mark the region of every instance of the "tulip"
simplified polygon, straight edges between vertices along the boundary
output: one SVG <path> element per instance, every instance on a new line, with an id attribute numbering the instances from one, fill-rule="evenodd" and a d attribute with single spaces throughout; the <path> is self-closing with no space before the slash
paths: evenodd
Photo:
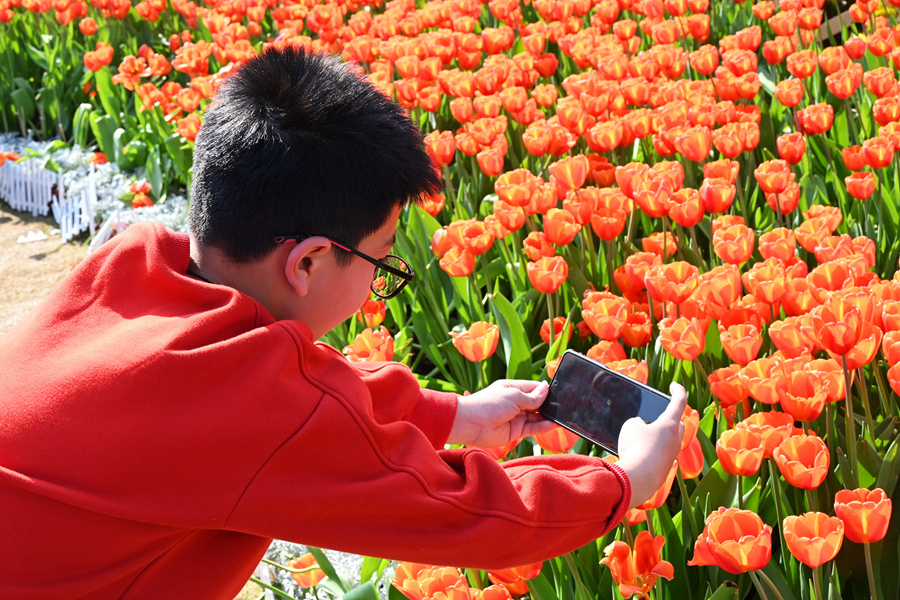
<path id="1" fill-rule="evenodd" d="M 720 338 L 723 348 L 730 359 L 736 363 L 746 365 L 755 359 L 761 347 L 762 339 L 759 328 L 749 324 L 739 324 L 720 329 Z"/>
<path id="2" fill-rule="evenodd" d="M 326 576 L 324 572 L 320 569 L 313 569 L 299 573 L 291 573 L 291 576 L 300 588 L 310 588 L 318 585 Z M 306 569 L 313 566 L 318 566 L 314 556 L 310 553 L 308 553 L 293 559 L 286 565 L 293 569 L 299 570 Z"/>
<path id="3" fill-rule="evenodd" d="M 551 243 L 562 246 L 570 243 L 581 229 L 572 214 L 562 209 L 551 208 L 547 213 L 543 220 L 544 232 L 547 238 Z"/>
<path id="4" fill-rule="evenodd" d="M 826 514 L 817 512 L 808 512 L 798 516 L 789 516 L 784 519 L 783 528 L 785 540 L 792 555 L 798 560 L 810 567 L 817 567 L 834 558 L 841 547 L 844 535 L 844 524 L 838 517 L 831 517 Z"/>
<path id="5" fill-rule="evenodd" d="M 533 261 L 537 261 L 544 257 L 554 256 L 556 251 L 543 232 L 537 231 L 531 231 L 523 242 L 523 250 L 527 257 Z"/>
<path id="6" fill-rule="evenodd" d="M 795 433 L 794 420 L 792 416 L 778 411 L 766 411 L 752 414 L 735 426 L 735 430 L 743 429 L 760 435 L 762 439 L 763 458 L 772 458 L 773 451 L 786 439 Z"/>
<path id="7" fill-rule="evenodd" d="M 729 508 L 721 508 L 709 516 L 704 529 L 696 541 L 694 558 L 686 564 L 693 566 L 711 565 L 718 566 L 734 575 L 764 568 L 771 558 L 771 527 L 764 524 L 758 515 L 751 511 Z"/>
<path id="8" fill-rule="evenodd" d="M 645 283 L 649 294 L 656 302 L 672 302 L 679 304 L 688 299 L 697 287 L 699 272 L 697 267 L 683 261 L 679 261 L 672 263 L 659 265 L 649 270 L 645 277 Z"/>
<path id="9" fill-rule="evenodd" d="M 623 348 L 616 340 L 602 340 L 586 351 L 586 356 L 601 363 L 606 364 L 610 362 L 615 362 L 627 359 Z"/>
<path id="10" fill-rule="evenodd" d="M 665 319 L 659 322 L 660 329 L 659 340 L 664 349 L 675 358 L 692 361 L 698 356 L 705 346 L 705 336 L 700 321 L 696 319 L 688 319 L 683 317 L 676 319 Z"/>
<path id="11" fill-rule="evenodd" d="M 837 298 L 812 310 L 811 314 L 812 323 L 819 346 L 838 356 L 843 356 L 849 353 L 859 340 L 861 335 L 862 319 L 859 309 L 848 301 Z"/>
<path id="12" fill-rule="evenodd" d="M 481 321 L 471 323 L 469 328 L 461 333 L 455 331 L 450 333 L 454 345 L 466 359 L 472 362 L 480 362 L 490 357 L 495 352 L 499 339 L 499 326 Z"/>
<path id="13" fill-rule="evenodd" d="M 622 297 L 601 297 L 602 292 L 594 292 L 586 294 L 582 304 L 582 318 L 593 333 L 604 340 L 615 340 L 621 336 L 631 309 L 628 304 Z"/>
<path id="14" fill-rule="evenodd" d="M 802 126 L 803 130 L 806 134 L 819 134 L 827 132 L 832 127 L 834 115 L 832 106 L 826 103 L 820 103 L 808 107 L 798 112 L 798 117 Z"/>
<path id="15" fill-rule="evenodd" d="M 680 451 L 677 460 L 681 476 L 685 479 L 693 479 L 697 477 L 702 473 L 704 465 L 704 457 L 701 445 L 698 438 L 694 437 L 688 447 Z"/>
<path id="16" fill-rule="evenodd" d="M 774 450 L 772 455 L 781 473 L 790 485 L 798 488 L 811 490 L 817 488 L 822 482 L 827 474 L 830 462 L 830 457 L 827 448 L 822 440 L 816 436 L 812 435 L 797 434 L 786 439 Z"/>
<path id="17" fill-rule="evenodd" d="M 789 317 L 785 319 L 771 323 L 768 329 L 769 336 L 777 349 L 786 351 L 794 349 L 801 349 L 807 352 L 812 352 L 817 351 L 816 341 L 808 337 L 803 331 L 797 317 Z"/>
<path id="18" fill-rule="evenodd" d="M 651 252 L 662 258 L 669 259 L 677 250 L 677 243 L 673 233 L 668 232 L 655 232 L 644 238 L 640 241 L 644 252 Z"/>
<path id="19" fill-rule="evenodd" d="M 488 572 L 489 579 L 496 584 L 501 585 L 508 591 L 510 596 L 518 597 L 528 593 L 527 581 L 536 578 L 540 573 L 543 566 L 543 562 L 537 562 L 537 563 L 511 568 Z"/>
<path id="20" fill-rule="evenodd" d="M 526 270 L 530 281 L 535 289 L 541 293 L 552 294 L 564 283 L 568 275 L 568 266 L 564 258 L 560 256 L 555 256 L 551 257 L 546 257 L 534 262 L 527 263 Z"/>
<path id="21" fill-rule="evenodd" d="M 661 535 L 654 538 L 648 531 L 641 531 L 634 539 L 634 551 L 624 542 L 616 540 L 604 548 L 604 558 L 599 562 L 610 568 L 613 580 L 624 598 L 629 598 L 637 594 L 644 598 L 654 586 L 658 577 L 664 577 L 670 580 L 674 577 L 674 568 L 670 563 L 661 559 L 661 551 L 665 543 L 665 538 Z"/>
<path id="22" fill-rule="evenodd" d="M 537 178 L 526 169 L 519 169 L 509 171 L 504 173 L 498 177 L 495 183 L 494 188 L 500 199 L 512 206 L 517 207 L 524 207 L 528 205 L 534 192 L 536 182 Z"/>
<path id="23" fill-rule="evenodd" d="M 874 194 L 876 183 L 874 173 L 867 171 L 853 172 L 850 176 L 845 177 L 845 183 L 847 191 L 850 195 L 858 200 L 866 200 Z"/>
<path id="24" fill-rule="evenodd" d="M 885 491 L 879 488 L 872 490 L 861 488 L 854 490 L 841 490 L 836 493 L 834 507 L 836 515 L 844 524 L 844 530 L 847 538 L 856 543 L 868 543 L 877 542 L 885 537 L 890 520 L 892 507 L 892 501 L 886 496 Z"/>
<path id="25" fill-rule="evenodd" d="M 349 360 L 355 362 L 388 361 L 392 359 L 394 351 L 394 342 L 393 338 L 385 327 L 381 326 L 377 331 L 369 327 L 357 335 L 352 345 L 344 347 L 343 352 Z"/>
<path id="26" fill-rule="evenodd" d="M 700 188 L 699 193 L 703 204 L 703 208 L 708 212 L 718 214 L 725 213 L 731 206 L 734 200 L 736 192 L 736 187 L 725 179 L 717 178 L 705 178 Z"/>
<path id="27" fill-rule="evenodd" d="M 583 185 L 587 177 L 589 166 L 587 158 L 583 155 L 579 155 L 574 157 L 568 157 L 550 165 L 549 170 L 562 184 L 571 189 L 578 189 Z"/>
<path id="28" fill-rule="evenodd" d="M 540 336 L 544 343 L 550 344 L 551 334 L 551 325 L 552 327 L 552 336 L 554 340 L 561 335 L 565 327 L 567 321 L 565 317 L 559 316 L 552 320 L 552 323 L 549 318 L 544 321 L 540 330 Z M 568 336 L 567 339 L 571 339 L 573 329 L 569 328 Z"/>
<path id="29" fill-rule="evenodd" d="M 468 276 L 474 270 L 475 262 L 475 256 L 468 250 L 462 247 L 456 246 L 452 246 L 441 258 L 439 262 L 440 267 L 451 276 L 455 277 Z"/>
<path id="30" fill-rule="evenodd" d="M 817 374 L 801 370 L 785 374 L 787 386 L 778 388 L 778 396 L 784 410 L 798 421 L 813 421 L 822 413 L 827 397 L 827 391 L 822 380 Z"/>
<path id="31" fill-rule="evenodd" d="M 743 225 L 736 225 L 718 230 L 713 234 L 713 246 L 715 254 L 726 263 L 738 265 L 748 260 L 753 251 L 755 234 L 753 230 Z"/>
<path id="32" fill-rule="evenodd" d="M 366 301 L 356 314 L 357 320 L 364 322 L 368 328 L 378 327 L 384 321 L 386 314 L 386 303 L 381 300 L 370 299 Z"/>
<path id="33" fill-rule="evenodd" d="M 534 435 L 533 437 L 540 447 L 548 451 L 558 453 L 564 453 L 569 451 L 579 439 L 578 435 L 560 426 L 556 426 L 548 432 Z"/>
<path id="34" fill-rule="evenodd" d="M 622 341 L 628 346 L 633 348 L 645 346 L 651 341 L 651 325 L 649 315 L 642 312 L 634 312 L 629 314 L 621 333 Z"/>
<path id="35" fill-rule="evenodd" d="M 787 384 L 779 356 L 757 358 L 742 369 L 740 373 L 741 380 L 750 395 L 760 402 L 773 405 L 779 401 L 777 390 Z"/>
<path id="36" fill-rule="evenodd" d="M 647 363 L 644 360 L 639 362 L 635 359 L 625 359 L 623 360 L 605 362 L 606 366 L 615 371 L 645 384 L 647 383 L 649 372 Z"/>
<path id="37" fill-rule="evenodd" d="M 764 455 L 763 440 L 762 436 L 747 429 L 734 429 L 723 432 L 716 444 L 716 453 L 725 471 L 731 474 L 741 476 L 751 476 L 757 473 L 761 465 Z"/>
<path id="38" fill-rule="evenodd" d="M 748 393 L 740 375 L 741 365 L 733 364 L 726 367 L 717 369 L 708 375 L 708 382 L 710 386 L 711 393 L 715 396 L 724 407 L 732 406 L 741 403 L 747 399 Z"/>

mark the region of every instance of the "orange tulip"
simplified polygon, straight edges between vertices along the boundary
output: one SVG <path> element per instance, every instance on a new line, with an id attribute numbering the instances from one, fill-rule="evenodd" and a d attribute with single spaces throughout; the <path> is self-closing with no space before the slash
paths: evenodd
<path id="1" fill-rule="evenodd" d="M 717 178 L 705 178 L 700 188 L 699 193 L 704 208 L 707 212 L 717 214 L 725 213 L 731 206 L 734 200 L 736 192 L 736 187 L 725 179 Z"/>
<path id="2" fill-rule="evenodd" d="M 575 444 L 579 438 L 576 434 L 560 426 L 556 426 L 548 432 L 534 435 L 533 437 L 540 447 L 550 452 L 563 453 L 568 452 Z"/>
<path id="3" fill-rule="evenodd" d="M 551 208 L 544 217 L 543 222 L 544 232 L 548 240 L 552 243 L 558 245 L 566 245 L 570 243 L 581 229 L 581 227 L 576 221 L 574 216 L 570 213 L 562 209 Z"/>
<path id="4" fill-rule="evenodd" d="M 724 328 L 720 328 L 720 339 L 724 350 L 731 360 L 742 365 L 746 365 L 755 359 L 761 347 L 762 339 L 759 328 L 749 324 L 739 324 Z"/>
<path id="5" fill-rule="evenodd" d="M 568 275 L 568 266 L 564 258 L 560 256 L 542 258 L 535 262 L 527 262 L 526 269 L 530 281 L 535 289 L 540 292 L 550 294 L 556 291 L 565 281 Z"/>
<path id="6" fill-rule="evenodd" d="M 841 490 L 836 493 L 834 505 L 836 516 L 843 522 L 846 537 L 856 543 L 870 543 L 879 541 L 885 537 L 890 520 L 892 508 L 892 502 L 886 495 L 884 490 L 879 488 L 872 490 L 862 488 L 854 490 Z"/>
<path id="7" fill-rule="evenodd" d="M 366 301 L 357 313 L 356 318 L 360 321 L 364 321 L 367 327 L 371 328 L 378 327 L 384 321 L 386 314 L 386 303 L 381 300 L 370 299 Z"/>
<path id="8" fill-rule="evenodd" d="M 819 345 L 830 352 L 839 356 L 843 356 L 849 353 L 860 339 L 862 328 L 862 319 L 859 309 L 848 301 L 840 299 L 835 299 L 813 309 L 810 314 L 812 323 Z"/>
<path id="9" fill-rule="evenodd" d="M 763 162 L 753 173 L 762 191 L 768 194 L 779 194 L 785 191 L 789 183 L 794 177 L 787 160 L 771 160 Z"/>
<path id="10" fill-rule="evenodd" d="M 756 412 L 734 426 L 736 430 L 743 429 L 760 435 L 762 439 L 763 458 L 772 458 L 773 451 L 786 439 L 795 433 L 794 418 L 786 413 L 775 411 Z"/>
<path id="11" fill-rule="evenodd" d="M 675 238 L 671 232 L 657 232 L 649 235 L 641 240 L 642 248 L 644 252 L 651 252 L 659 256 L 667 259 L 676 253 L 677 247 L 677 243 Z"/>
<path id="12" fill-rule="evenodd" d="M 589 170 L 589 164 L 586 156 L 582 155 L 572 157 L 568 157 L 550 165 L 549 170 L 553 176 L 567 188 L 572 189 L 578 189 L 583 185 L 587 177 Z"/>
<path id="13" fill-rule="evenodd" d="M 808 352 L 812 352 L 817 350 L 816 341 L 808 337 L 802 330 L 798 317 L 789 317 L 785 319 L 771 323 L 768 329 L 768 333 L 770 338 L 776 347 L 780 350 L 802 349 Z"/>
<path id="14" fill-rule="evenodd" d="M 844 535 L 844 524 L 838 517 L 831 517 L 824 513 L 816 512 L 808 512 L 798 516 L 789 516 L 784 519 L 783 528 L 785 541 L 792 555 L 800 561 L 810 567 L 817 567 L 834 558 L 841 547 Z"/>
<path id="15" fill-rule="evenodd" d="M 645 277 L 645 283 L 649 294 L 656 302 L 672 302 L 679 304 L 688 299 L 697 287 L 699 272 L 697 267 L 684 261 L 678 261 L 671 263 L 658 265 L 648 271 Z"/>
<path id="16" fill-rule="evenodd" d="M 776 356 L 756 359 L 743 368 L 740 373 L 741 380 L 750 395 L 758 401 L 768 404 L 774 404 L 779 401 L 777 390 L 787 384 L 782 367 L 782 360 Z"/>
<path id="17" fill-rule="evenodd" d="M 452 246 L 441 258 L 439 262 L 440 267 L 451 276 L 455 277 L 468 276 L 474 270 L 475 262 L 475 256 L 467 249 L 457 246 Z"/>
<path id="18" fill-rule="evenodd" d="M 817 374 L 825 385 L 827 395 L 826 402 L 835 402 L 839 400 L 844 399 L 845 395 L 843 369 L 841 363 L 833 358 L 812 360 L 806 364 L 806 370 Z"/>
<path id="19" fill-rule="evenodd" d="M 665 543 L 665 538 L 661 535 L 654 538 L 648 531 L 641 531 L 634 539 L 634 551 L 624 542 L 616 540 L 604 548 L 604 558 L 599 562 L 610 568 L 613 580 L 624 598 L 630 598 L 636 594 L 645 597 L 654 586 L 659 576 L 671 580 L 674 576 L 674 567 L 668 562 L 661 559 L 661 551 Z"/>
<path id="20" fill-rule="evenodd" d="M 764 524 L 755 512 L 733 508 L 721 508 L 708 517 L 703 531 L 696 542 L 694 558 L 686 564 L 693 566 L 711 565 L 718 566 L 732 574 L 738 574 L 763 568 L 771 559 L 771 527 Z"/>
<path id="21" fill-rule="evenodd" d="M 582 318 L 593 333 L 604 340 L 615 340 L 621 335 L 630 311 L 630 306 L 623 298 L 601 292 L 587 292 L 582 303 Z"/>
<path id="22" fill-rule="evenodd" d="M 705 335 L 700 321 L 696 319 L 688 319 L 683 317 L 674 320 L 670 318 L 660 321 L 659 325 L 660 329 L 659 340 L 664 349 L 675 358 L 692 361 L 702 352 L 705 344 Z"/>
<path id="23" fill-rule="evenodd" d="M 704 457 L 701 445 L 698 439 L 695 436 L 688 447 L 680 451 L 677 460 L 681 474 L 684 479 L 693 479 L 697 477 L 702 473 L 704 465 Z"/>
<path id="24" fill-rule="evenodd" d="M 471 323 L 469 329 L 460 333 L 455 331 L 450 333 L 454 345 L 467 360 L 474 362 L 480 362 L 490 357 L 495 352 L 499 339 L 499 326 L 481 321 Z"/>
<path id="25" fill-rule="evenodd" d="M 553 339 L 557 339 L 562 333 L 566 322 L 566 317 L 558 316 L 552 321 Z M 551 323 L 550 319 L 546 319 L 543 323 L 540 332 L 540 336 L 543 341 L 548 344 L 550 343 L 550 337 Z M 572 328 L 570 328 L 568 334 L 568 339 L 571 339 L 572 333 Z"/>
<path id="26" fill-rule="evenodd" d="M 713 245 L 715 254 L 726 263 L 737 265 L 741 264 L 749 259 L 754 249 L 755 234 L 753 230 L 743 225 L 733 225 L 733 226 L 717 230 L 713 235 Z"/>
<path id="27" fill-rule="evenodd" d="M 602 340 L 586 351 L 587 357 L 605 364 L 612 362 L 620 361 L 626 359 L 624 349 L 617 341 L 611 340 Z"/>
<path id="28" fill-rule="evenodd" d="M 863 321 L 861 325 L 860 338 L 845 356 L 846 357 L 848 369 L 853 370 L 863 367 L 873 360 L 881 344 L 883 335 L 882 330 L 878 327 L 867 321 Z M 839 355 L 828 352 L 833 358 Z"/>
<path id="29" fill-rule="evenodd" d="M 501 199 L 510 205 L 516 207 L 524 207 L 528 205 L 534 192 L 536 182 L 538 178 L 526 169 L 521 168 L 506 172 L 499 176 L 496 181 L 494 187 L 495 191 Z"/>
<path id="30" fill-rule="evenodd" d="M 527 581 L 536 578 L 540 573 L 544 562 L 537 562 L 537 563 L 511 568 L 488 572 L 489 579 L 496 584 L 503 586 L 508 591 L 510 596 L 517 597 L 528 593 Z"/>
<path id="31" fill-rule="evenodd" d="M 300 588 L 310 588 L 318 585 L 325 577 L 325 573 L 320 569 L 313 569 L 300 573 L 291 573 L 291 576 Z M 313 566 L 318 566 L 314 557 L 310 552 L 292 560 L 286 565 L 294 569 L 306 569 Z"/>
<path id="32" fill-rule="evenodd" d="M 555 250 L 552 245 L 543 232 L 537 231 L 532 231 L 527 236 L 523 244 L 523 250 L 527 257 L 533 261 L 537 261 L 544 257 L 555 256 Z"/>
<path id="33" fill-rule="evenodd" d="M 812 435 L 797 434 L 785 439 L 773 452 L 773 457 L 781 473 L 790 485 L 803 489 L 815 489 L 821 484 L 827 474 L 830 462 L 830 457 L 827 448 L 822 440 L 816 436 Z"/>
<path id="34" fill-rule="evenodd" d="M 734 429 L 723 432 L 716 444 L 716 452 L 720 462 L 725 471 L 731 474 L 741 476 L 750 476 L 757 473 L 761 465 L 764 455 L 763 440 L 762 436 L 747 429 Z"/>
<path id="35" fill-rule="evenodd" d="M 622 341 L 631 348 L 641 347 L 648 344 L 651 339 L 651 325 L 649 315 L 643 312 L 634 312 L 628 315 L 625 325 L 622 330 L 621 335 Z"/>
<path id="36" fill-rule="evenodd" d="M 741 370 L 741 365 L 734 364 L 718 369 L 717 369 L 707 376 L 711 392 L 720 402 L 724 407 L 735 405 L 742 402 L 748 398 L 748 392 L 740 376 Z"/>
<path id="37" fill-rule="evenodd" d="M 415 563 L 401 563 L 398 567 L 392 585 L 410 600 L 426 600 L 435 597 L 451 600 L 469 600 L 470 596 L 468 583 L 464 575 L 456 568 L 431 566 Z"/>
<path id="38" fill-rule="evenodd" d="M 377 331 L 367 328 L 357 335 L 352 345 L 344 347 L 343 352 L 349 360 L 355 362 L 388 361 L 392 359 L 394 351 L 394 342 L 393 338 L 385 327 L 381 326 Z"/>
<path id="39" fill-rule="evenodd" d="M 784 410 L 798 421 L 813 421 L 822 413 L 827 397 L 827 391 L 822 380 L 817 374 L 803 370 L 786 373 L 786 386 L 778 388 L 778 396 Z"/>

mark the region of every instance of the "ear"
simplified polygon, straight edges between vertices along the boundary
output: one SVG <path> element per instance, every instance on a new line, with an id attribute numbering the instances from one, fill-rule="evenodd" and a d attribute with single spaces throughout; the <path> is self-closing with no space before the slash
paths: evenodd
<path id="1" fill-rule="evenodd" d="M 322 267 L 323 263 L 331 249 L 332 244 L 326 237 L 314 236 L 300 241 L 287 255 L 285 262 L 285 275 L 289 284 L 298 296 L 305 296 L 309 293 L 311 276 Z"/>

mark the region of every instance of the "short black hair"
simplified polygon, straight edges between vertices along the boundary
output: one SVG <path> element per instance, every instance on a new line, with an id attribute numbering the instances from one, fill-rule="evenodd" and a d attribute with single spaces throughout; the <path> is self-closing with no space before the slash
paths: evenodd
<path id="1" fill-rule="evenodd" d="M 403 109 L 337 57 L 289 46 L 271 47 L 247 62 L 222 84 L 196 137 L 188 228 L 201 244 L 217 247 L 233 262 L 246 263 L 262 260 L 275 249 L 274 236 L 308 233 L 328 236 L 354 247 L 385 224 L 394 208 L 441 191 L 441 178 L 425 149 L 422 135 Z M 345 264 L 353 256 L 343 251 L 337 254 L 339 264 Z"/>

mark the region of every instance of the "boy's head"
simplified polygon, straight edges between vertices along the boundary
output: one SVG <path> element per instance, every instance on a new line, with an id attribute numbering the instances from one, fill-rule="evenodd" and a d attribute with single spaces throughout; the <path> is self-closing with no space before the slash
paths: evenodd
<path id="1" fill-rule="evenodd" d="M 328 236 L 352 248 L 379 229 L 405 203 L 440 191 L 440 177 L 425 151 L 421 134 L 402 109 L 335 57 L 290 48 L 270 48 L 244 65 L 222 85 L 196 138 L 189 220 L 190 230 L 200 244 L 215 247 L 236 264 L 260 261 L 275 250 L 274 236 L 308 234 Z M 339 250 L 335 256 L 340 264 L 348 264 L 353 255 Z"/>

